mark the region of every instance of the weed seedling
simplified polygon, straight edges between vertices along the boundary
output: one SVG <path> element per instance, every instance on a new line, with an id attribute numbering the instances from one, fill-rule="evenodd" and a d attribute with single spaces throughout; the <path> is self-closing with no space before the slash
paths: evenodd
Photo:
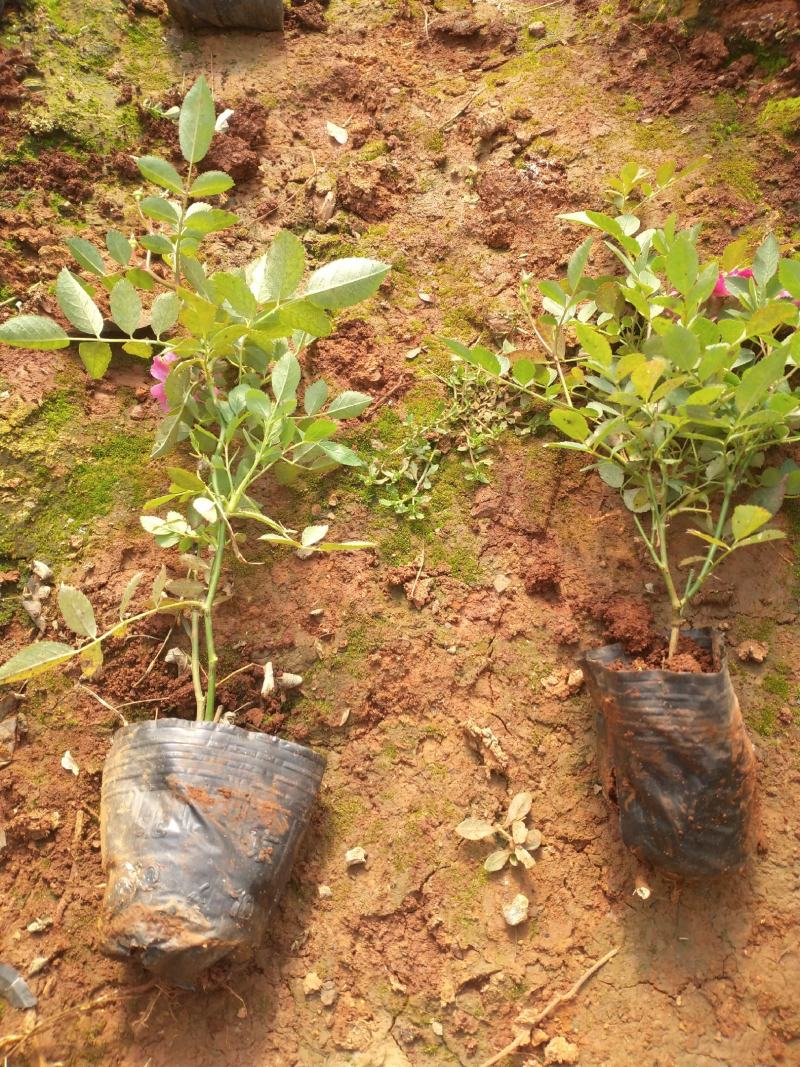
<path id="1" fill-rule="evenodd" d="M 515 795 L 511 801 L 502 823 L 493 823 L 477 817 L 467 818 L 456 827 L 456 833 L 465 840 L 478 841 L 493 839 L 497 842 L 502 842 L 502 847 L 488 854 L 482 867 L 488 872 L 501 871 L 507 864 L 513 867 L 519 865 L 529 870 L 537 863 L 532 854 L 542 845 L 542 835 L 536 828 L 529 828 L 527 824 L 532 804 L 532 794 L 524 791 Z"/>

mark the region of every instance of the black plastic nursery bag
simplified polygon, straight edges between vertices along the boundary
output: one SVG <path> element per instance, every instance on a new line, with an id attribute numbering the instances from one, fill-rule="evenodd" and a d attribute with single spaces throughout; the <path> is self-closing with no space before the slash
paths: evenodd
<path id="1" fill-rule="evenodd" d="M 256 945 L 262 940 L 269 915 L 284 888 L 321 783 L 325 760 L 304 746 L 224 724 L 167 719 L 130 725 L 117 733 L 105 765 L 102 790 L 101 839 L 107 882 L 105 902 L 108 918 L 106 951 L 118 957 L 138 956 L 145 967 L 179 985 L 191 987 L 200 973 L 237 948 Z"/>
<path id="2" fill-rule="evenodd" d="M 685 634 L 713 654 L 719 669 L 714 673 L 695 674 L 669 671 L 610 669 L 610 665 L 630 661 L 621 645 L 606 646 L 585 654 L 584 663 L 588 687 L 596 709 L 597 740 L 601 779 L 606 795 L 617 804 L 623 841 L 644 861 L 672 873 L 687 877 L 711 876 L 744 864 L 755 837 L 755 759 L 717 636 L 706 630 L 691 630 Z"/>

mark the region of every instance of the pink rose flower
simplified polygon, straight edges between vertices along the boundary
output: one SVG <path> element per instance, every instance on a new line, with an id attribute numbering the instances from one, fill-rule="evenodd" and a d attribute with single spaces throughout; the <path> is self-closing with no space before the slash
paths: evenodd
<path id="1" fill-rule="evenodd" d="M 164 413 L 169 411 L 164 384 L 170 372 L 170 365 L 179 358 L 175 353 L 166 349 L 162 354 L 153 358 L 150 372 L 152 377 L 157 381 L 150 389 L 150 394 L 158 403 Z"/>
<path id="2" fill-rule="evenodd" d="M 743 268 L 741 269 L 735 269 L 728 272 L 720 272 L 714 289 L 712 295 L 716 297 L 729 297 L 732 295 L 726 286 L 725 282 L 728 277 L 736 277 L 749 278 L 753 277 L 753 271 L 749 268 Z"/>

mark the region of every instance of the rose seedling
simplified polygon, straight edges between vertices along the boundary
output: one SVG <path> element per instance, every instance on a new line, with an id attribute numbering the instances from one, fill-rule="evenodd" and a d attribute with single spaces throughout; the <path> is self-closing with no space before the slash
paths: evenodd
<path id="1" fill-rule="evenodd" d="M 65 623 L 84 642 L 77 647 L 50 641 L 30 645 L 0 669 L 0 683 L 15 683 L 77 657 L 89 674 L 102 664 L 102 643 L 157 611 L 182 617 L 191 643 L 191 668 L 198 720 L 217 718 L 217 655 L 213 618 L 225 561 L 229 553 L 246 563 L 241 546 L 260 528 L 263 542 L 318 552 L 364 548 L 368 541 L 329 542 L 327 525 L 312 525 L 299 532 L 270 517 L 254 492 L 267 475 L 286 484 L 305 470 L 321 474 L 340 466 L 361 467 L 359 456 L 334 439 L 341 422 L 364 413 L 371 397 L 350 390 L 333 396 L 324 380 L 303 383 L 300 356 L 309 343 L 332 332 L 330 313 L 372 297 L 389 271 L 388 265 L 358 257 L 332 261 L 307 277 L 303 245 L 291 232 L 279 232 L 266 252 L 240 270 L 212 270 L 204 262 L 200 251 L 207 236 L 237 225 L 236 215 L 207 201 L 231 190 L 233 179 L 220 171 L 197 172 L 215 133 L 215 109 L 208 86 L 202 77 L 187 94 L 178 117 L 179 144 L 186 164 L 183 175 L 167 160 L 148 155 L 137 160 L 140 173 L 157 193 L 137 198 L 138 213 L 148 232 L 137 238 L 113 229 L 106 237 L 106 254 L 81 237 L 70 241 L 69 246 L 85 278 L 64 267 L 57 279 L 56 293 L 62 312 L 75 331 L 68 334 L 56 321 L 37 315 L 21 315 L 0 324 L 0 341 L 23 348 L 57 349 L 77 341 L 81 359 L 92 378 L 104 375 L 115 347 L 151 363 L 153 394 L 165 414 L 156 434 L 152 455 L 158 458 L 177 451 L 167 492 L 147 504 L 140 523 L 160 548 L 173 549 L 183 576 L 168 576 L 165 566 L 154 582 L 148 608 L 131 615 L 128 610 L 143 576 L 135 575 L 123 594 L 118 621 L 101 632 L 88 599 L 79 590 L 62 585 L 58 601 Z M 109 306 L 110 323 L 100 306 Z"/>
<path id="2" fill-rule="evenodd" d="M 792 460 L 770 459 L 781 448 L 800 440 L 800 395 L 798 391 L 800 262 L 782 256 L 776 239 L 768 235 L 747 267 L 742 265 L 747 250 L 741 241 L 727 247 L 720 259 L 703 260 L 698 248 L 699 226 L 680 231 L 673 217 L 658 229 L 642 224 L 640 206 L 676 178 L 674 167 L 662 168 L 655 177 L 629 164 L 609 192 L 618 214 L 588 211 L 562 216 L 592 231 L 570 258 L 566 279 L 538 283 L 542 313 L 534 316 L 529 297 L 531 278 L 523 278 L 522 301 L 529 314 L 533 351 L 495 353 L 447 340 L 453 354 L 550 408 L 550 421 L 566 440 L 552 445 L 585 454 L 603 481 L 618 491 L 663 582 L 671 605 L 669 655 L 674 655 L 688 609 L 721 563 L 738 550 L 785 536 L 770 523 L 786 497 L 800 495 L 800 469 Z M 617 271 L 592 277 L 586 270 L 598 241 L 612 254 Z M 697 552 L 676 560 L 672 543 L 676 522 L 697 541 Z"/>

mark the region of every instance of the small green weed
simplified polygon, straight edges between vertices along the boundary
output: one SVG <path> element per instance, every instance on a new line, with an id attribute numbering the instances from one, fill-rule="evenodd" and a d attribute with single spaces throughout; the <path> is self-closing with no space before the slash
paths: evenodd
<path id="1" fill-rule="evenodd" d="M 460 457 L 466 481 L 473 484 L 487 484 L 493 460 L 492 449 L 505 431 L 511 429 L 520 434 L 529 433 L 532 426 L 525 420 L 523 409 L 509 396 L 499 395 L 488 387 L 484 376 L 467 364 L 455 364 L 447 376 L 432 375 L 447 391 L 447 403 L 424 418 L 412 411 L 401 425 L 404 432 L 398 444 L 390 449 L 373 440 L 372 445 L 376 453 L 362 477 L 364 484 L 377 498 L 379 504 L 397 515 L 415 521 L 423 519 L 430 508 L 434 484 L 447 456 L 454 453 Z"/>

